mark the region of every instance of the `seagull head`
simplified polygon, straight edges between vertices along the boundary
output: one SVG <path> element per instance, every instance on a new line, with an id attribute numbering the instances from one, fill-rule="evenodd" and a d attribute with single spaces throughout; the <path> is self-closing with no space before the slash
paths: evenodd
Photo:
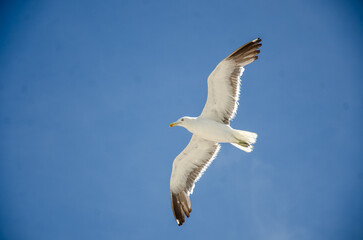
<path id="1" fill-rule="evenodd" d="M 188 117 L 187 116 L 183 117 L 177 120 L 177 121 L 170 124 L 169 127 L 179 126 L 186 127 L 190 121 L 191 121 L 195 118 Z"/>

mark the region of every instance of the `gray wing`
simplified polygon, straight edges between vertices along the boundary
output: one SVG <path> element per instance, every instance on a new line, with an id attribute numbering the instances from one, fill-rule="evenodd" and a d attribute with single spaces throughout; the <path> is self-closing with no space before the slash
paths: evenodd
<path id="1" fill-rule="evenodd" d="M 217 66 L 213 71 L 208 78 L 208 95 L 206 104 L 200 116 L 214 120 L 222 123 L 229 124 L 229 121 L 233 119 L 237 110 L 241 83 L 240 78 L 244 70 L 243 67 L 258 59 L 259 47 L 262 46 L 260 37 L 241 47 L 234 52 L 217 65 Z"/>
<path id="2" fill-rule="evenodd" d="M 193 135 L 188 145 L 174 160 L 170 182 L 171 202 L 173 213 L 178 225 L 182 225 L 185 220 L 185 214 L 188 218 L 192 210 L 189 196 L 193 191 L 196 180 L 197 182 L 216 156 L 220 148 L 219 144 L 215 142 L 209 141 Z"/>

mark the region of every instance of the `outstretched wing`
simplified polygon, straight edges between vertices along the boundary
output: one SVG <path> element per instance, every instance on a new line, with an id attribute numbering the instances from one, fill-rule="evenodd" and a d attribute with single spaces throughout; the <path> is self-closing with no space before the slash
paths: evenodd
<path id="1" fill-rule="evenodd" d="M 230 120 L 234 117 L 237 110 L 240 90 L 240 78 L 244 70 L 243 67 L 255 61 L 259 52 L 258 48 L 262 46 L 260 37 L 241 47 L 234 52 L 217 65 L 217 66 L 208 78 L 208 95 L 206 104 L 200 116 L 228 124 Z"/>
<path id="2" fill-rule="evenodd" d="M 218 143 L 206 140 L 195 135 L 193 135 L 188 145 L 174 160 L 170 182 L 171 202 L 173 213 L 178 225 L 182 225 L 185 220 L 185 214 L 188 218 L 192 210 L 189 196 L 193 191 L 195 182 L 199 180 L 203 173 L 211 163 L 216 156 L 220 148 Z"/>

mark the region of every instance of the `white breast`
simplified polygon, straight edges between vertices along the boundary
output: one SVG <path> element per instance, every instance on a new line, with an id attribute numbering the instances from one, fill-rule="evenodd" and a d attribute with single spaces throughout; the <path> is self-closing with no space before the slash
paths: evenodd
<path id="1" fill-rule="evenodd" d="M 229 125 L 223 124 L 209 119 L 201 118 L 196 118 L 188 127 L 187 129 L 191 132 L 204 139 L 216 142 L 231 142 L 235 140 L 235 139 L 232 134 L 233 130 Z"/>

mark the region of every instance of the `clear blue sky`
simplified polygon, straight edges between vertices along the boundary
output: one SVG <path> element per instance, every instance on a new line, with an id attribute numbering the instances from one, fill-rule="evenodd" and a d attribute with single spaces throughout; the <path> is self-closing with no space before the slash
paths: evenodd
<path id="1" fill-rule="evenodd" d="M 276 240 L 349 239 L 363 239 L 363 177 L 362 136 L 363 82 L 362 57 L 363 25 L 362 4 L 358 1 L 287 0 L 277 1 L 111 1 L 2 1 L 0 13 L 0 239 L 30 240 L 127 239 L 262 239 Z M 169 128 L 168 124 L 185 115 L 196 116 L 202 111 L 207 95 L 207 77 L 217 64 L 232 51 L 256 37 L 261 37 L 263 42 L 260 59 L 247 67 L 243 77 L 240 105 L 237 117 L 231 124 L 234 128 L 257 132 L 259 136 L 254 152 L 248 154 L 224 143 L 220 154 L 197 184 L 192 198 L 193 214 L 181 228 L 175 224 L 170 205 L 169 180 L 173 160 L 189 141 L 191 134 L 182 128 Z"/>

